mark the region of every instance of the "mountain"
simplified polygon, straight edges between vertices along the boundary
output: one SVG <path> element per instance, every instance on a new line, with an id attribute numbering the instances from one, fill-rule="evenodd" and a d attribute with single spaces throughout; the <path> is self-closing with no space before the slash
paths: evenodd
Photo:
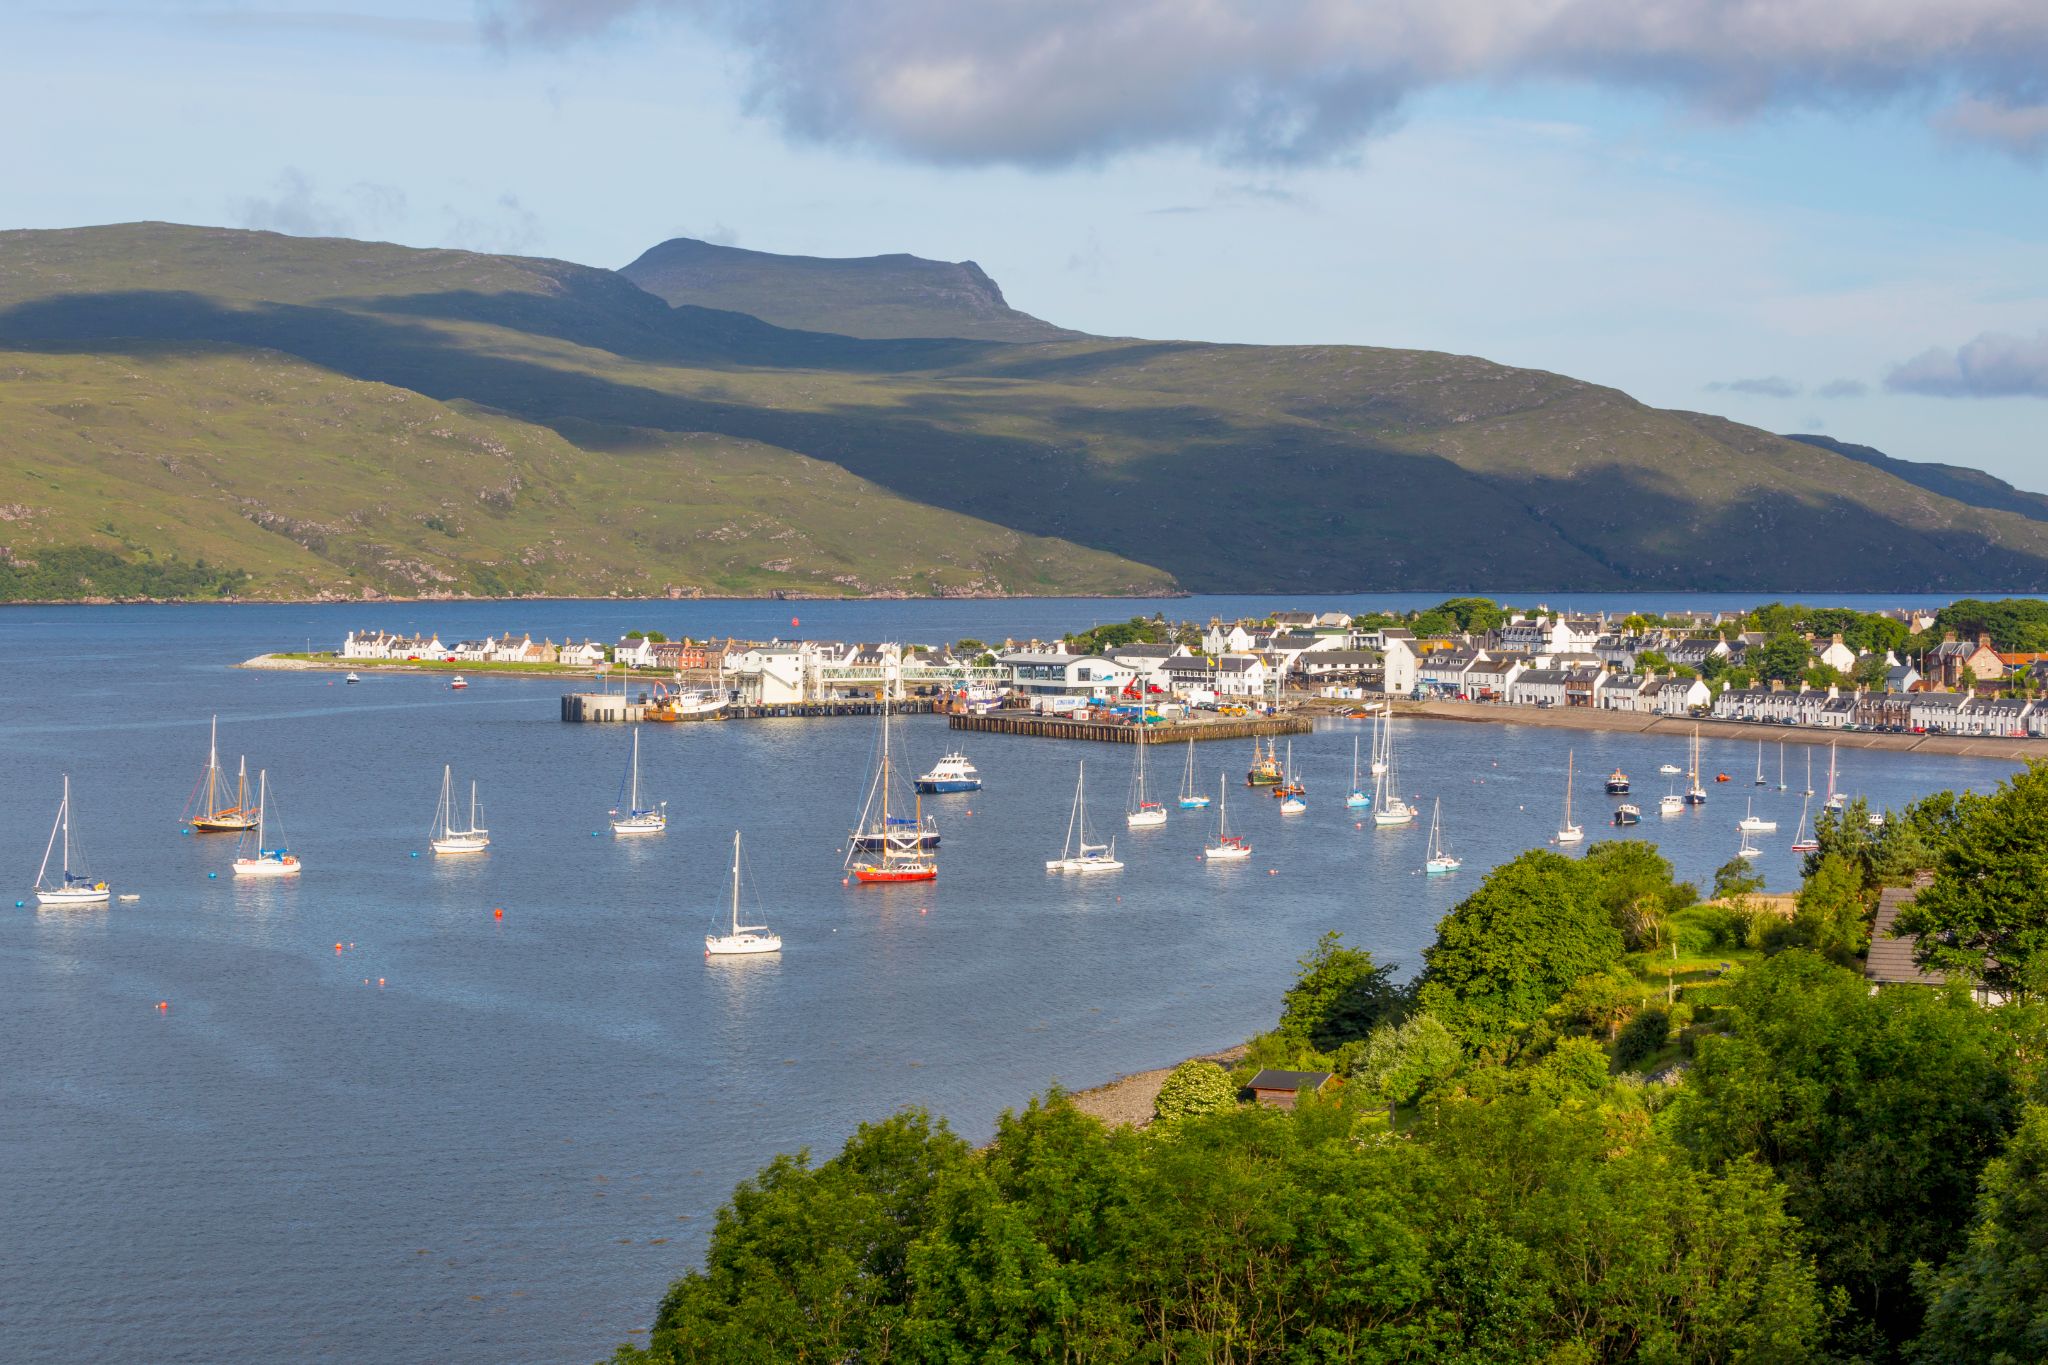
<path id="1" fill-rule="evenodd" d="M 1885 472 L 1908 483 L 1971 506 L 2012 512 L 2036 521 L 2048 521 L 2048 496 L 2023 490 L 1986 472 L 1945 463 L 1910 461 L 1891 456 L 1866 445 L 1850 444 L 1819 434 L 1789 434 L 1786 439 L 1817 446 Z"/>
<path id="2" fill-rule="evenodd" d="M 940 262 L 903 254 L 856 258 L 818 258 L 758 252 L 678 237 L 650 249 L 618 273 L 673 305 L 690 305 L 747 314 L 784 328 L 878 339 L 933 337 L 1022 342 L 1068 339 L 1082 335 L 1009 308 L 998 285 L 975 262 Z"/>
<path id="3" fill-rule="evenodd" d="M 0 235 L 0 419 L 11 440 L 0 474 L 0 536 L 15 553 L 76 547 L 249 570 L 254 591 L 645 592 L 669 585 L 715 591 L 1326 591 L 1405 588 L 1827 590 L 2037 589 L 2048 584 L 2048 523 L 1948 496 L 1833 451 L 1700 414 L 1652 409 L 1609 387 L 1465 356 L 1365 347 L 1258 347 L 1080 337 L 1028 342 L 795 331 L 744 313 L 658 299 L 619 274 L 565 262 L 158 224 Z M 166 455 L 198 475 L 167 479 Z"/>

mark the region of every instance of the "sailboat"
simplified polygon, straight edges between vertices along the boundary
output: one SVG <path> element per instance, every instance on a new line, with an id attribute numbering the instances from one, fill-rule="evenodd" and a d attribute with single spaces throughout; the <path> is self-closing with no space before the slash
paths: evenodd
<path id="1" fill-rule="evenodd" d="M 1219 772 L 1218 812 L 1219 816 L 1218 831 L 1216 841 L 1205 847 L 1203 855 L 1207 862 L 1237 861 L 1249 858 L 1252 851 L 1251 845 L 1242 837 L 1230 834 L 1227 825 L 1227 779 Z"/>
<path id="2" fill-rule="evenodd" d="M 1750 842 L 1747 833 L 1742 836 L 1736 855 L 1743 858 L 1756 858 L 1761 856 L 1763 850 Z"/>
<path id="3" fill-rule="evenodd" d="M 256 813 L 249 807 L 246 788 L 246 759 L 242 761 L 234 787 L 232 806 L 227 804 L 227 785 L 217 758 L 217 717 L 214 717 L 210 731 L 208 762 L 192 800 L 188 805 L 190 828 L 196 832 L 242 832 L 256 824 Z"/>
<path id="4" fill-rule="evenodd" d="M 267 792 L 267 770 L 259 770 L 258 820 L 254 831 L 244 831 L 242 843 L 232 867 L 235 876 L 297 876 L 301 870 L 301 860 L 280 841 L 276 847 L 268 847 L 266 824 L 271 815 Z"/>
<path id="5" fill-rule="evenodd" d="M 1354 734 L 1354 757 L 1351 785 L 1345 801 L 1347 808 L 1358 809 L 1369 807 L 1372 801 L 1371 795 L 1362 788 L 1360 778 L 1359 737 Z"/>
<path id="6" fill-rule="evenodd" d="M 1298 814 L 1306 811 L 1305 790 L 1292 767 L 1291 739 L 1287 745 L 1283 784 L 1275 792 L 1281 798 L 1280 811 L 1284 814 Z"/>
<path id="7" fill-rule="evenodd" d="M 1584 829 L 1572 820 L 1572 791 L 1575 769 L 1575 751 L 1568 750 L 1567 780 L 1565 785 L 1563 821 L 1555 837 L 1555 842 L 1562 844 L 1574 844 L 1584 840 Z"/>
<path id="8" fill-rule="evenodd" d="M 1045 862 L 1047 872 L 1093 873 L 1122 870 L 1123 864 L 1114 857 L 1114 838 L 1105 844 L 1089 843 L 1085 801 L 1085 761 L 1081 761 L 1077 771 L 1077 782 L 1066 839 L 1060 857 Z"/>
<path id="9" fill-rule="evenodd" d="M 1811 804 L 1809 799 L 1803 803 L 1801 816 L 1795 834 L 1795 838 L 1790 846 L 1791 851 L 1798 853 L 1816 852 L 1819 848 L 1818 839 L 1808 832 L 1808 816 Z"/>
<path id="10" fill-rule="evenodd" d="M 1462 860 L 1449 854 L 1442 841 L 1440 821 L 1440 799 L 1433 801 L 1432 821 L 1430 828 L 1428 854 L 1424 870 L 1427 875 L 1440 875 L 1458 870 L 1462 865 Z"/>
<path id="11" fill-rule="evenodd" d="M 1789 790 L 1785 778 L 1785 743 L 1781 741 L 1779 745 L 1779 769 L 1776 790 L 1782 792 Z"/>
<path id="12" fill-rule="evenodd" d="M 1824 806 L 1826 810 L 1841 811 L 1846 805 L 1846 794 L 1839 790 L 1837 786 L 1836 743 L 1831 741 L 1826 795 Z"/>
<path id="13" fill-rule="evenodd" d="M 1755 815 L 1751 809 L 1751 803 L 1746 801 L 1745 816 L 1738 823 L 1738 829 L 1744 833 L 1768 833 L 1777 831 L 1776 821 Z"/>
<path id="14" fill-rule="evenodd" d="M 1141 742 L 1135 745 L 1136 754 L 1130 802 L 1126 817 L 1127 826 L 1131 828 L 1147 828 L 1163 826 L 1168 819 L 1164 804 L 1148 799 L 1145 784 L 1145 756 L 1148 745 Z"/>
<path id="15" fill-rule="evenodd" d="M 615 836 L 629 836 L 664 832 L 666 828 L 666 801 L 659 802 L 650 807 L 641 807 L 638 785 L 639 727 L 634 726 L 629 764 L 624 786 L 626 799 L 622 808 L 615 807 L 610 813 L 610 826 Z"/>
<path id="16" fill-rule="evenodd" d="M 705 939 L 706 957 L 719 956 L 755 955 L 780 952 L 783 940 L 765 925 L 743 926 L 739 921 L 741 838 L 737 829 L 734 837 L 731 894 L 731 927 L 729 933 L 707 935 Z"/>
<path id="17" fill-rule="evenodd" d="M 1370 767 L 1370 775 L 1377 778 L 1385 774 L 1389 767 L 1391 746 L 1391 722 L 1390 703 L 1383 703 L 1375 712 L 1375 745 Z"/>
<path id="18" fill-rule="evenodd" d="M 1812 749 L 1809 747 L 1806 754 L 1807 764 L 1807 773 L 1806 786 L 1802 794 L 1809 799 L 1816 794 L 1813 784 L 1813 775 L 1812 771 L 1813 757 Z"/>
<path id="19" fill-rule="evenodd" d="M 35 897 L 39 905 L 82 905 L 106 903 L 111 897 L 107 881 L 72 871 L 73 848 L 69 803 L 69 777 L 65 773 L 60 804 L 33 887 Z M 59 852 L 60 878 L 53 881 L 45 881 L 52 852 Z"/>
<path id="20" fill-rule="evenodd" d="M 1394 767 L 1391 722 L 1384 726 L 1380 740 L 1380 753 L 1374 764 L 1373 818 L 1377 826 L 1397 826 L 1412 823 L 1418 812 L 1398 794 L 1398 778 Z"/>
<path id="21" fill-rule="evenodd" d="M 1757 758 L 1755 776 L 1753 785 L 1757 787 L 1764 787 L 1768 785 L 1764 770 L 1764 743 L 1759 739 L 1757 747 Z"/>
<path id="22" fill-rule="evenodd" d="M 467 854 L 485 851 L 490 845 L 488 830 L 481 825 L 476 783 L 472 782 L 467 827 L 457 829 L 453 819 L 452 766 L 444 764 L 444 776 L 433 830 L 430 836 L 430 845 L 436 854 Z"/>
<path id="23" fill-rule="evenodd" d="M 891 815 L 891 790 L 890 711 L 886 697 L 883 705 L 880 759 L 860 820 L 848 843 L 846 867 L 853 879 L 863 884 L 890 884 L 931 881 L 936 879 L 936 830 L 927 831 L 921 812 L 921 796 L 914 797 L 914 817 L 908 820 Z"/>
<path id="24" fill-rule="evenodd" d="M 1688 775 L 1688 788 L 1684 795 L 1684 803 L 1688 805 L 1704 805 L 1707 800 L 1707 793 L 1699 780 L 1700 742 L 1699 727 L 1695 724 Z"/>
<path id="25" fill-rule="evenodd" d="M 1196 787 L 1194 742 L 1191 738 L 1188 742 L 1185 770 L 1179 796 L 1179 806 L 1184 809 L 1206 808 L 1210 803 L 1210 797 Z"/>

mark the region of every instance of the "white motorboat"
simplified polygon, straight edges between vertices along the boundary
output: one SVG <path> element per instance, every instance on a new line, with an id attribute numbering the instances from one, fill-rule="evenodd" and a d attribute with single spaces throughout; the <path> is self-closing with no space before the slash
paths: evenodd
<path id="1" fill-rule="evenodd" d="M 446 855 L 468 854 L 485 851 L 490 845 L 489 831 L 481 825 L 476 783 L 472 782 L 467 827 L 457 828 L 453 820 L 452 783 L 452 767 L 444 764 L 444 779 L 440 794 L 435 821 L 430 837 L 430 845 L 435 854 Z"/>
<path id="2" fill-rule="evenodd" d="M 1045 861 L 1048 873 L 1093 873 L 1119 871 L 1124 865 L 1115 858 L 1113 837 L 1108 843 L 1090 843 L 1085 804 L 1085 760 L 1078 766 L 1076 791 L 1070 813 L 1069 827 L 1060 858 Z"/>
<path id="3" fill-rule="evenodd" d="M 272 848 L 267 838 L 267 823 L 274 823 L 267 793 L 267 770 L 259 769 L 258 822 L 255 829 L 244 833 L 241 847 L 231 868 L 235 876 L 260 877 L 296 876 L 302 871 L 300 858 L 289 851 L 282 839 Z"/>
<path id="4" fill-rule="evenodd" d="M 1670 792 L 1660 798 L 1659 805 L 1660 815 L 1666 817 L 1678 815 L 1685 809 L 1685 802 L 1676 792 Z"/>
<path id="5" fill-rule="evenodd" d="M 1684 770 L 1681 766 L 1676 764 L 1667 763 L 1660 766 L 1658 770 L 1661 775 L 1672 776 L 1681 774 Z"/>
<path id="6" fill-rule="evenodd" d="M 1746 802 L 1745 816 L 1738 822 L 1738 830 L 1744 834 L 1757 833 L 1774 833 L 1777 829 L 1777 822 L 1755 815 L 1750 808 L 1750 803 Z"/>
<path id="7" fill-rule="evenodd" d="M 462 675 L 458 674 L 451 679 L 449 686 L 451 690 L 465 690 L 469 685 L 466 680 Z"/>
<path id="8" fill-rule="evenodd" d="M 610 810 L 610 827 L 616 836 L 625 837 L 665 832 L 667 822 L 665 801 L 648 806 L 642 806 L 638 785 L 639 726 L 634 726 L 628 769 L 622 788 L 623 804 Z"/>
<path id="9" fill-rule="evenodd" d="M 1565 785 L 1563 819 L 1555 837 L 1555 842 L 1561 845 L 1581 843 L 1585 837 L 1584 828 L 1572 821 L 1572 789 L 1575 771 L 1575 751 L 1568 750 L 1567 780 Z"/>
<path id="10" fill-rule="evenodd" d="M 1462 860 L 1450 854 L 1443 843 L 1440 822 L 1440 799 L 1433 801 L 1432 821 L 1430 829 L 1428 854 L 1424 869 L 1427 875 L 1439 875 L 1457 871 L 1462 865 Z"/>
<path id="11" fill-rule="evenodd" d="M 1206 808 L 1210 803 L 1210 797 L 1196 786 L 1194 742 L 1191 738 L 1188 742 L 1185 770 L 1179 796 L 1179 806 L 1184 809 Z"/>
<path id="12" fill-rule="evenodd" d="M 1253 850 L 1244 837 L 1230 834 L 1227 825 L 1227 777 L 1219 772 L 1218 814 L 1219 818 L 1216 841 L 1205 847 L 1203 857 L 1208 863 L 1248 860 Z"/>
<path id="13" fill-rule="evenodd" d="M 708 934 L 705 939 L 705 956 L 748 956 L 780 952 L 783 940 L 766 925 L 744 926 L 739 921 L 741 839 L 740 832 L 736 830 L 733 845 L 730 931 L 722 934 Z"/>
<path id="14" fill-rule="evenodd" d="M 361 680 L 354 671 L 347 673 L 344 680 L 345 684 L 352 685 L 358 684 Z"/>
<path id="15" fill-rule="evenodd" d="M 71 828 L 68 774 L 64 774 L 60 804 L 33 887 L 38 905 L 73 906 L 107 903 L 110 898 L 110 888 L 105 880 L 72 871 L 74 844 Z M 60 875 L 58 879 L 46 879 L 52 852 L 58 852 Z"/>
<path id="16" fill-rule="evenodd" d="M 676 721 L 697 721 L 710 719 L 721 713 L 728 703 L 727 695 L 718 691 L 706 689 L 676 694 L 668 701 L 667 710 Z"/>
<path id="17" fill-rule="evenodd" d="M 981 790 L 983 785 L 975 767 L 965 755 L 956 751 L 945 755 L 928 771 L 915 779 L 914 784 L 917 791 L 929 794 L 963 793 Z"/>
<path id="18" fill-rule="evenodd" d="M 1143 742 L 1133 745 L 1136 751 L 1129 805 L 1126 814 L 1127 828 L 1154 828 L 1164 826 L 1167 821 L 1167 813 L 1163 804 L 1149 799 L 1146 790 L 1146 750 L 1150 746 Z"/>

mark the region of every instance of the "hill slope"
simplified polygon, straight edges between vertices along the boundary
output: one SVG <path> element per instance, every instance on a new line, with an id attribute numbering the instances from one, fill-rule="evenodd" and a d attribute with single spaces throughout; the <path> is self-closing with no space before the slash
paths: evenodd
<path id="1" fill-rule="evenodd" d="M 163 344 L 191 354 L 281 352 L 335 376 L 428 397 L 477 422 L 546 435 L 558 457 L 609 470 L 625 430 L 646 448 L 685 447 L 710 462 L 647 486 L 636 505 L 655 520 L 693 506 L 705 473 L 735 449 L 835 466 L 879 495 L 953 515 L 920 531 L 849 532 L 895 568 L 855 573 L 869 585 L 954 565 L 1050 592 L 1139 579 L 1216 592 L 1478 587 L 1519 590 L 1643 587 L 1780 590 L 2021 589 L 2048 586 L 2048 526 L 2009 511 L 1970 506 L 1836 453 L 1707 416 L 1651 409 L 1610 388 L 1463 356 L 1361 347 L 1253 347 L 1085 338 L 1029 343 L 960 339 L 864 339 L 789 330 L 735 312 L 663 303 L 614 273 L 558 262 L 160 225 L 0 235 L 0 344 L 40 358 L 151 355 Z M 520 528 L 534 538 L 585 523 L 596 504 L 582 500 Z M 697 584 L 714 568 L 678 549 L 647 570 Z M 445 549 L 431 532 L 378 531 L 405 558 Z M 1004 532 L 1027 537 L 1001 572 L 978 561 Z M 808 532 L 838 498 L 791 509 L 781 525 Z M 42 426 L 20 448 L 32 460 L 58 438 Z M 298 457 L 266 436 L 251 447 L 288 464 Z M 360 411 L 331 421 L 346 446 Z"/>
<path id="2" fill-rule="evenodd" d="M 1914 461 L 1896 458 L 1869 446 L 1854 444 L 1817 434 L 1790 434 L 1785 439 L 1817 446 L 1882 471 L 1911 484 L 1971 506 L 2012 512 L 2036 521 L 2048 521 L 2048 496 L 2024 490 L 1983 471 L 1945 463 Z"/>
<path id="3" fill-rule="evenodd" d="M 875 339 L 934 337 L 1030 342 L 1081 336 L 1010 308 L 997 284 L 973 262 L 940 262 L 903 254 L 858 258 L 817 258 L 757 252 L 678 237 L 650 249 L 618 273 L 673 305 L 688 305 L 748 314 L 781 327 Z"/>

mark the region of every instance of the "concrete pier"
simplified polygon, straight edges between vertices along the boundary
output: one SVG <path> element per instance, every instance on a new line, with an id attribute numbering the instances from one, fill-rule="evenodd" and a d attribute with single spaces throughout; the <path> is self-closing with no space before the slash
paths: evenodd
<path id="1" fill-rule="evenodd" d="M 1313 720 L 1305 716 L 1250 717 L 1158 722 L 1150 725 L 1071 719 L 1021 711 L 988 712 L 949 715 L 950 729 L 1054 739 L 1150 745 L 1216 740 L 1227 740 L 1313 733 Z"/>
<path id="2" fill-rule="evenodd" d="M 884 703 L 870 699 L 799 703 L 731 704 L 690 724 L 712 721 L 786 718 L 817 718 L 878 716 Z M 570 693 L 561 696 L 561 720 L 565 722 L 608 723 L 635 723 L 658 719 L 648 694 Z M 941 709 L 938 702 L 928 699 L 909 699 L 890 703 L 888 709 L 895 715 L 931 714 Z"/>

